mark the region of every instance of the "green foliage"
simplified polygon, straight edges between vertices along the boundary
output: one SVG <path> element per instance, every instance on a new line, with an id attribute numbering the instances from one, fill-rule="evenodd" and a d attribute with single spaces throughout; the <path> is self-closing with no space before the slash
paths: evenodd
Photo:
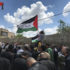
<path id="1" fill-rule="evenodd" d="M 24 36 L 22 34 L 18 34 L 17 33 L 16 38 L 20 38 Z"/>
<path id="2" fill-rule="evenodd" d="M 60 20 L 60 24 L 58 28 L 58 33 L 69 33 L 70 31 L 70 26 L 69 26 L 62 20 Z"/>

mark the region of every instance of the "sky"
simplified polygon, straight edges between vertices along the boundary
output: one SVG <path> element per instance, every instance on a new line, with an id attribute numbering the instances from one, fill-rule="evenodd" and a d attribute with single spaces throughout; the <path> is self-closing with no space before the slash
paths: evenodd
<path id="1" fill-rule="evenodd" d="M 3 2 L 4 4 L 4 10 L 1 10 L 1 6 L 0 9 L 0 28 L 4 28 L 9 30 L 10 32 L 14 32 L 16 34 L 17 29 L 17 25 L 18 25 L 22 22 L 35 16 L 36 15 L 38 15 L 38 31 L 35 32 L 31 31 L 21 33 L 24 34 L 22 35 L 28 38 L 31 37 L 35 36 L 39 31 L 44 30 L 45 34 L 48 35 L 57 33 L 57 31 L 59 24 L 59 20 L 61 19 L 68 24 L 70 24 L 70 13 L 66 11 L 70 11 L 70 0 L 0 0 L 0 2 Z M 53 15 L 60 14 L 58 13 L 62 13 L 61 15 L 55 16 Z M 50 17 L 53 16 L 54 16 L 55 17 Z M 66 12 L 68 13 L 63 13 Z M 44 19 L 45 18 L 47 19 Z"/>

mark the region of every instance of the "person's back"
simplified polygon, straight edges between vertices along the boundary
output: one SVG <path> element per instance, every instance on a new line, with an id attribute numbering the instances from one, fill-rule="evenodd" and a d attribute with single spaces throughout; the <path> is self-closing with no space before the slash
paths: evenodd
<path id="1" fill-rule="evenodd" d="M 14 62 L 13 69 L 14 70 L 27 70 L 26 61 L 25 59 L 21 58 L 16 58 Z"/>
<path id="2" fill-rule="evenodd" d="M 39 54 L 39 60 L 40 64 L 44 65 L 47 69 L 48 67 L 48 70 L 55 70 L 55 65 L 50 59 L 50 54 L 46 52 L 43 52 Z"/>
<path id="3" fill-rule="evenodd" d="M 70 70 L 70 53 L 69 55 L 65 57 L 65 70 Z"/>
<path id="4" fill-rule="evenodd" d="M 53 61 L 54 59 L 53 55 L 53 51 L 49 44 L 46 44 L 46 48 L 45 52 L 48 52 L 50 55 L 51 60 Z"/>
<path id="5" fill-rule="evenodd" d="M 28 69 L 31 70 L 48 70 L 48 68 L 42 64 L 38 62 L 36 63 L 35 63 Z"/>
<path id="6" fill-rule="evenodd" d="M 28 70 L 48 70 L 47 67 L 42 64 L 34 59 L 35 58 L 29 57 L 27 60 L 27 64 L 29 68 Z"/>
<path id="7" fill-rule="evenodd" d="M 1 56 L 10 60 L 11 64 L 12 63 L 14 59 L 14 55 L 15 55 L 13 52 L 13 45 L 9 45 L 6 51 L 1 53 Z"/>
<path id="8" fill-rule="evenodd" d="M 70 70 L 70 48 L 66 46 L 63 46 L 62 48 L 62 52 L 65 57 L 65 65 L 64 69 L 66 70 Z"/>
<path id="9" fill-rule="evenodd" d="M 1 57 L 0 58 L 0 70 L 10 70 L 10 61 L 8 59 Z"/>
<path id="10" fill-rule="evenodd" d="M 40 62 L 41 64 L 48 68 L 48 70 L 55 70 L 55 64 L 50 60 L 46 59 L 42 59 Z"/>
<path id="11" fill-rule="evenodd" d="M 47 48 L 46 53 L 47 51 L 50 55 L 52 62 L 54 60 L 53 55 L 53 50 L 51 48 Z"/>
<path id="12" fill-rule="evenodd" d="M 10 60 L 11 64 L 14 58 L 14 53 L 8 52 L 3 52 L 2 51 L 1 56 L 8 59 L 9 60 Z"/>

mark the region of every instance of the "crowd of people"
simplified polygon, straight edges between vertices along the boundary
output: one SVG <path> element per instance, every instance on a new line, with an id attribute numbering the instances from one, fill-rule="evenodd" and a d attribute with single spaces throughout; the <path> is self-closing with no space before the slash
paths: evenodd
<path id="1" fill-rule="evenodd" d="M 42 42 L 38 42 L 33 44 L 32 43 L 30 44 L 26 44 L 22 45 L 16 44 L 2 43 L 0 45 L 0 70 L 70 70 L 70 48 L 66 46 L 63 45 L 59 46 L 48 44 L 49 43 L 43 44 Z"/>

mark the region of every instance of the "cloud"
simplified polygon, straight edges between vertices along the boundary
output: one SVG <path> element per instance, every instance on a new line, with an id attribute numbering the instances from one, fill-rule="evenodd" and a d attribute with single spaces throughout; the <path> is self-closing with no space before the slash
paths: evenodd
<path id="1" fill-rule="evenodd" d="M 58 27 L 56 26 L 52 28 L 46 28 L 44 31 L 46 36 L 47 35 L 56 34 L 57 32 Z"/>
<path id="2" fill-rule="evenodd" d="M 58 33 L 57 32 L 58 27 L 56 26 L 52 28 L 48 28 L 44 29 L 45 35 L 50 35 Z M 25 32 L 24 31 L 23 36 L 28 38 L 36 36 L 38 34 L 40 34 L 38 33 L 42 30 L 40 28 L 39 31 L 33 32 L 35 31 L 31 31 Z"/>
<path id="3" fill-rule="evenodd" d="M 10 22 L 10 23 L 17 24 L 21 23 L 22 21 L 24 21 L 36 15 L 38 15 L 38 17 L 39 19 L 42 19 L 42 18 L 47 18 L 47 19 L 43 19 L 43 20 L 41 20 L 41 22 L 38 23 L 41 24 L 45 22 L 47 23 L 52 23 L 54 21 L 51 18 L 48 18 L 49 17 L 53 16 L 54 14 L 53 12 L 47 12 L 48 9 L 47 8 L 45 5 L 43 5 L 43 3 L 41 1 L 39 1 L 30 5 L 30 7 L 24 6 L 22 8 L 18 8 L 17 11 L 13 13 L 13 15 L 10 15 L 10 13 L 8 13 L 6 15 L 4 15 L 4 17 L 6 21 Z M 47 13 L 46 12 L 47 12 Z"/>
<path id="4" fill-rule="evenodd" d="M 0 25 L 0 28 L 6 29 L 10 32 L 16 33 L 17 27 L 13 27 L 12 29 L 10 28 L 5 27 L 4 25 Z"/>
<path id="5" fill-rule="evenodd" d="M 5 28 L 11 32 L 15 33 L 16 35 L 17 27 L 14 26 L 13 28 Z"/>
<path id="6" fill-rule="evenodd" d="M 48 8 L 53 8 L 55 6 L 53 5 L 48 5 Z"/>
<path id="7" fill-rule="evenodd" d="M 45 24 L 49 24 L 53 23 L 53 21 L 51 17 L 52 16 L 55 14 L 52 12 L 47 12 L 48 10 L 48 8 L 40 1 L 37 2 L 30 5 L 30 7 L 24 6 L 22 6 L 22 7 L 17 9 L 17 11 L 12 14 L 14 15 L 10 15 L 10 13 L 8 13 L 5 15 L 4 16 L 5 20 L 8 21 L 8 22 L 13 24 L 14 26 L 19 24 L 24 21 L 33 17 L 36 15 L 38 15 L 38 19 L 39 21 L 38 22 L 39 26 L 45 23 Z M 27 35 L 31 33 L 31 31 L 29 32 L 23 33 L 23 35 L 28 37 L 30 35 Z M 16 32 L 17 31 L 17 27 L 12 27 L 14 28 L 10 31 Z M 47 19 L 42 19 L 42 18 L 46 18 Z M 33 32 L 32 33 L 34 36 Z M 49 17 L 51 18 L 48 18 Z M 10 29 L 9 28 L 9 30 L 10 30 Z M 40 28 L 40 30 L 41 30 L 41 29 Z"/>
<path id="8" fill-rule="evenodd" d="M 64 16 L 68 16 L 70 13 L 70 2 L 68 2 L 64 8 L 63 10 L 63 17 Z M 66 13 L 64 13 L 64 12 L 68 12 Z"/>
<path id="9" fill-rule="evenodd" d="M 1 25 L 0 24 L 0 28 L 5 28 L 5 26 Z"/>
<path id="10" fill-rule="evenodd" d="M 11 33 L 11 29 L 7 28 L 3 25 L 0 25 L 0 28 L 6 29 L 10 31 Z"/>
<path id="11" fill-rule="evenodd" d="M 4 16 L 5 20 L 9 22 L 14 24 L 18 24 L 20 20 L 19 19 L 19 18 L 12 16 L 8 13 L 5 15 Z"/>

